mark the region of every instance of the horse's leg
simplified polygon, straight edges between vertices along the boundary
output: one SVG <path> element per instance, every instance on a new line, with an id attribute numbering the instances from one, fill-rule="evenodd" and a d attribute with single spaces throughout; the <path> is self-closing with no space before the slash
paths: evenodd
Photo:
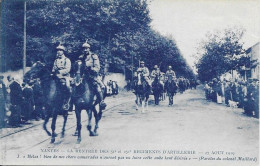
<path id="1" fill-rule="evenodd" d="M 88 109 L 87 111 L 88 117 L 88 122 L 87 129 L 89 132 L 89 136 L 93 136 L 94 135 L 92 131 L 91 132 L 92 127 L 91 123 L 92 117 L 92 111 L 93 107 L 92 109 Z"/>
<path id="2" fill-rule="evenodd" d="M 55 141 L 55 137 L 58 135 L 55 133 L 56 123 L 58 113 L 56 109 L 53 111 L 52 124 L 51 123 L 52 134 L 51 143 L 54 143 Z"/>
<path id="3" fill-rule="evenodd" d="M 81 121 L 81 108 L 80 110 L 77 106 L 75 109 L 75 110 L 77 122 L 77 130 L 76 128 L 78 138 L 77 139 L 77 143 L 80 143 L 81 141 L 81 126 L 82 128 Z"/>
<path id="4" fill-rule="evenodd" d="M 149 98 L 145 97 L 144 102 L 145 109 L 147 112 L 148 108 L 148 99 Z"/>
<path id="5" fill-rule="evenodd" d="M 172 105 L 171 104 L 171 95 L 172 94 L 168 93 L 169 105 L 168 106 Z"/>
<path id="6" fill-rule="evenodd" d="M 47 113 L 46 111 L 46 114 L 43 125 L 43 128 L 50 137 L 51 135 L 52 134 L 48 131 L 47 126 L 46 126 L 49 120 L 51 114 L 49 110 Z"/>
<path id="7" fill-rule="evenodd" d="M 65 134 L 65 129 L 68 115 L 68 111 L 64 111 L 63 117 L 64 119 L 62 131 L 61 136 L 61 138 L 63 138 Z"/>
<path id="8" fill-rule="evenodd" d="M 93 132 L 93 136 L 98 136 L 97 129 L 99 128 L 98 124 L 101 118 L 100 115 L 100 111 L 101 113 L 101 117 L 102 115 L 102 111 L 99 107 L 99 113 L 97 113 L 97 111 L 95 107 L 93 109 L 95 120 L 95 127 Z"/>
<path id="9" fill-rule="evenodd" d="M 173 106 L 173 101 L 174 93 L 172 96 L 172 104 Z"/>
<path id="10" fill-rule="evenodd" d="M 144 113 L 145 101 L 143 99 L 142 104 L 142 113 Z"/>
<path id="11" fill-rule="evenodd" d="M 154 94 L 154 102 L 156 106 L 157 104 L 157 100 L 155 92 L 153 92 Z"/>
<path id="12" fill-rule="evenodd" d="M 145 98 L 142 97 L 141 101 L 142 109 L 142 113 L 144 113 L 145 103 Z"/>
<path id="13" fill-rule="evenodd" d="M 138 110 L 139 109 L 138 104 L 138 95 L 136 95 L 136 99 L 135 102 L 136 106 L 136 110 Z"/>

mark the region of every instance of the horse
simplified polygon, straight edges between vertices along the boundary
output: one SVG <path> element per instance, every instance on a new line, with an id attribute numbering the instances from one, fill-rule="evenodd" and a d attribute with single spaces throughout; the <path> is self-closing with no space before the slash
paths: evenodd
<path id="1" fill-rule="evenodd" d="M 173 78 L 169 78 L 166 82 L 165 85 L 166 91 L 169 98 L 169 106 L 172 106 L 173 104 L 173 97 L 177 92 L 178 87 L 177 82 L 178 81 L 171 79 Z"/>
<path id="2" fill-rule="evenodd" d="M 43 99 L 45 111 L 45 117 L 44 121 L 43 128 L 50 137 L 51 135 L 51 143 L 55 143 L 55 138 L 57 135 L 55 132 L 57 116 L 58 114 L 62 114 L 64 119 L 61 136 L 63 138 L 65 134 L 65 128 L 67 120 L 68 114 L 68 110 L 64 110 L 63 108 L 64 100 L 63 86 L 61 82 L 57 81 L 51 74 L 51 70 L 44 63 L 37 61 L 25 75 L 24 78 L 24 82 L 27 82 L 33 79 L 39 78 L 40 79 L 43 92 Z M 46 126 L 48 122 L 50 117 L 52 117 L 52 123 L 51 125 L 52 133 L 49 132 Z"/>
<path id="3" fill-rule="evenodd" d="M 159 100 L 160 102 L 159 98 L 161 94 L 162 96 L 163 90 L 163 86 L 160 82 L 160 76 L 158 75 L 156 75 L 152 84 L 152 89 L 155 101 L 155 105 L 159 105 Z"/>
<path id="4" fill-rule="evenodd" d="M 140 100 L 140 104 L 142 105 L 142 112 L 144 112 L 144 110 L 145 106 L 147 111 L 148 109 L 148 101 L 150 93 L 150 87 L 146 81 L 142 73 L 138 73 L 137 76 L 137 80 L 135 80 L 135 85 L 134 90 L 135 88 L 136 101 L 135 99 L 136 106 L 136 110 L 140 109 L 139 108 L 138 105 Z"/>
<path id="5" fill-rule="evenodd" d="M 72 85 L 73 92 L 72 96 L 72 100 L 75 106 L 75 110 L 77 122 L 77 126 L 76 131 L 74 135 L 78 136 L 77 141 L 78 145 L 81 141 L 81 126 L 82 128 L 81 121 L 81 112 L 82 110 L 86 110 L 88 115 L 88 123 L 87 127 L 90 136 L 98 136 L 97 130 L 99 127 L 98 125 L 100 120 L 102 117 L 102 111 L 104 108 L 99 107 L 99 111 L 97 111 L 96 107 L 99 103 L 101 101 L 95 100 L 95 91 L 94 86 L 98 86 L 93 84 L 95 83 L 91 80 L 91 78 L 84 74 L 83 73 L 84 68 L 82 67 L 82 63 L 81 61 L 77 61 L 75 65 L 76 67 L 76 72 L 77 77 L 81 77 L 83 79 L 76 79 L 76 83 Z M 93 131 L 91 130 L 92 128 L 91 123 L 92 117 L 92 113 L 94 114 L 95 120 L 95 127 Z M 106 88 L 103 92 L 104 99 L 106 96 Z"/>

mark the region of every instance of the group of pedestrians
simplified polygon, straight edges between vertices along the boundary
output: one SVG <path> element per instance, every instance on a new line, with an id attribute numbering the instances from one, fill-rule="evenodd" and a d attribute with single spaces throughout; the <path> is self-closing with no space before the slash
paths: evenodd
<path id="1" fill-rule="evenodd" d="M 225 79 L 222 81 L 216 78 L 212 79 L 212 81 L 208 82 L 206 80 L 204 89 L 205 91 L 205 96 L 207 100 L 210 100 L 214 102 L 221 103 L 222 103 L 229 107 L 236 107 L 244 109 L 244 113 L 249 116 L 253 116 L 257 118 L 259 118 L 259 80 L 255 79 L 251 79 L 251 78 L 246 81 L 244 80 L 239 81 L 237 79 L 232 81 L 230 80 L 225 80 Z"/>
<path id="2" fill-rule="evenodd" d="M 0 113 L 0 129 L 7 126 L 11 126 L 16 127 L 27 122 L 32 119 L 39 120 L 40 118 L 44 119 L 43 104 L 43 94 L 40 81 L 39 79 L 31 80 L 30 82 L 21 84 L 19 79 L 11 76 L 7 76 L 7 83 L 4 83 L 4 77 L 2 74 L 0 77 L 0 108 L 1 106 Z"/>

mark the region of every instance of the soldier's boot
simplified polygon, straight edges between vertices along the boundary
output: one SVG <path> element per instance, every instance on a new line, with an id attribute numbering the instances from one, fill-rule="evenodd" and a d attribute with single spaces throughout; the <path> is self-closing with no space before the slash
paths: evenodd
<path id="1" fill-rule="evenodd" d="M 103 82 L 99 79 L 96 80 L 96 81 L 102 90 L 106 89 L 105 88 L 105 86 Z"/>
<path id="2" fill-rule="evenodd" d="M 97 98 L 97 100 L 100 101 L 99 104 L 101 110 L 104 110 L 106 107 L 107 106 L 103 99 L 103 95 L 102 91 L 99 87 L 98 85 L 96 90 L 97 94 L 96 92 Z"/>

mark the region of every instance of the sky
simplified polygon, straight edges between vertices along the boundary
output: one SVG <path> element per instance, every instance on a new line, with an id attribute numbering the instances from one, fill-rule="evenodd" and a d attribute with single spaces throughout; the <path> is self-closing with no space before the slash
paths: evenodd
<path id="1" fill-rule="evenodd" d="M 193 56 L 195 54 L 201 40 L 204 39 L 207 32 L 212 32 L 216 30 L 222 30 L 226 28 L 240 27 L 245 29 L 246 31 L 242 39 L 245 49 L 250 47 L 260 41 L 260 0 L 151 0 L 149 3 L 150 15 L 152 19 L 151 27 L 163 35 L 171 35 L 175 40 L 180 51 L 191 67 L 194 66 L 195 60 Z"/>

